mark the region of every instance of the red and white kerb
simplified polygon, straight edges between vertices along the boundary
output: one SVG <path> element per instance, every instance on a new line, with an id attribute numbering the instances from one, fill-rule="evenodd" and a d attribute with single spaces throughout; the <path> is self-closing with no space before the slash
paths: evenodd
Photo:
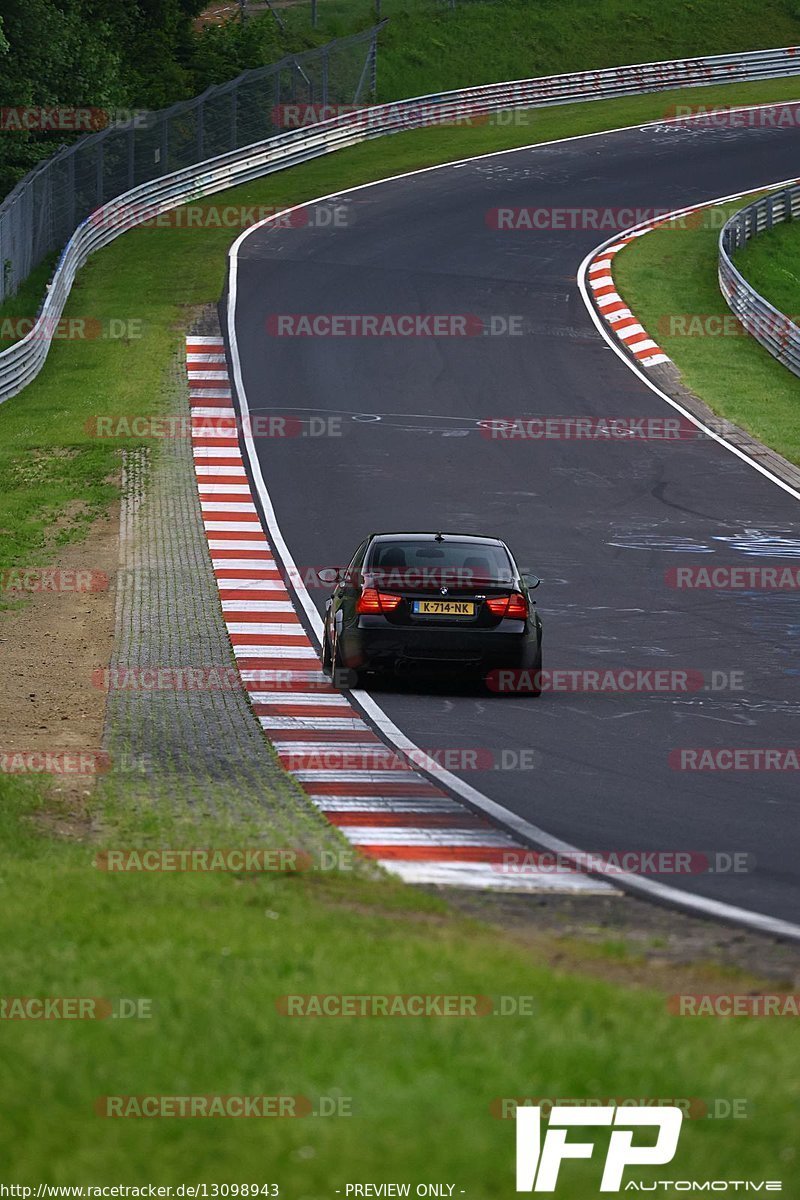
<path id="1" fill-rule="evenodd" d="M 318 653 L 302 625 L 254 503 L 242 455 L 222 338 L 192 335 L 186 339 L 194 464 L 203 520 L 225 620 L 241 678 L 262 729 L 311 801 L 364 854 L 408 881 L 519 891 L 611 892 L 611 887 L 580 874 L 521 873 L 502 869 L 507 853 L 524 849 L 515 839 L 457 800 L 386 745 L 347 697 L 336 689 L 322 671 Z M 338 751 L 347 751 L 340 769 L 328 767 Z"/>

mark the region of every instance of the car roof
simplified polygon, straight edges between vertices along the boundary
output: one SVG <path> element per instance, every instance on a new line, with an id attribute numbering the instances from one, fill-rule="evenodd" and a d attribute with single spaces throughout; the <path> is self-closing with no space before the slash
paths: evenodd
<path id="1" fill-rule="evenodd" d="M 370 535 L 370 540 L 380 539 L 387 541 L 395 541 L 411 539 L 423 541 L 434 541 L 438 538 L 476 544 L 492 544 L 501 546 L 505 548 L 505 543 L 497 537 L 480 535 L 457 533 L 442 531 L 426 532 L 412 531 L 404 532 L 393 531 L 374 533 Z"/>

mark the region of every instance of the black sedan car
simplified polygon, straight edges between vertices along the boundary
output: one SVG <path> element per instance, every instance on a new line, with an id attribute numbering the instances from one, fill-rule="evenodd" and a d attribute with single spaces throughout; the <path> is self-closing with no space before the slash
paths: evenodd
<path id="1" fill-rule="evenodd" d="M 530 594 L 541 580 L 517 567 L 508 547 L 497 538 L 441 532 L 415 533 L 373 533 L 361 543 L 347 567 L 330 567 L 317 572 L 321 581 L 336 585 L 326 604 L 322 668 L 344 686 L 364 686 L 370 673 L 403 674 L 415 670 L 467 672 L 483 678 L 492 690 L 538 694 L 538 673 L 541 669 L 541 622 Z"/>

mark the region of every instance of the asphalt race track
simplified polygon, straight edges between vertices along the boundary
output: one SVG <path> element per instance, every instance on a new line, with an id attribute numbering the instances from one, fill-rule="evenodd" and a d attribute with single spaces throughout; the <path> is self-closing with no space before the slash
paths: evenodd
<path id="1" fill-rule="evenodd" d="M 544 580 L 536 595 L 544 623 L 545 668 L 671 668 L 741 675 L 742 687 L 674 694 L 596 695 L 554 691 L 538 699 L 408 683 L 376 688 L 372 695 L 404 733 L 422 747 L 481 747 L 512 764 L 514 753 L 535 751 L 533 767 L 460 772 L 474 787 L 550 833 L 587 851 L 652 850 L 748 853 L 750 870 L 663 877 L 663 882 L 760 913 L 800 922 L 800 790 L 796 771 L 678 771 L 669 766 L 669 752 L 682 747 L 788 747 L 800 741 L 797 640 L 800 624 L 796 592 L 680 591 L 666 584 L 665 573 L 676 566 L 791 565 L 800 559 L 794 498 L 708 438 L 677 441 L 491 440 L 476 423 L 488 418 L 530 415 L 667 418 L 677 415 L 633 374 L 597 333 L 575 283 L 579 264 L 613 229 L 499 230 L 485 216 L 495 207 L 671 209 L 800 175 L 800 130 L 681 128 L 657 125 L 497 155 L 353 192 L 345 228 L 256 229 L 240 246 L 236 334 L 250 412 L 298 415 L 308 436 L 256 439 L 261 467 L 287 545 L 300 569 L 346 563 L 364 533 L 385 529 L 436 529 L 497 534 Z M 522 336 L 275 337 L 275 314 L 329 314 L 462 314 L 521 318 Z M 316 428 L 337 428 L 313 418 L 340 417 L 341 436 L 310 436 Z M 327 591 L 320 586 L 311 592 L 321 611 Z"/>

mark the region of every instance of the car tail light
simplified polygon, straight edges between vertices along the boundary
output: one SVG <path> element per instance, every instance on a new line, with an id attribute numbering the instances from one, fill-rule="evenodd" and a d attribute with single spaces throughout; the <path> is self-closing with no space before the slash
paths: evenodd
<path id="1" fill-rule="evenodd" d="M 495 616 L 525 620 L 528 616 L 528 606 L 525 597 L 520 593 L 513 593 L 505 596 L 487 598 L 486 605 Z"/>
<path id="2" fill-rule="evenodd" d="M 512 593 L 509 599 L 508 607 L 505 615 L 509 618 L 526 620 L 528 616 L 528 605 L 525 596 L 520 593 Z"/>
<path id="3" fill-rule="evenodd" d="M 356 612 L 360 614 L 378 614 L 392 611 L 400 604 L 401 596 L 381 592 L 373 588 L 363 588 L 356 605 Z"/>

